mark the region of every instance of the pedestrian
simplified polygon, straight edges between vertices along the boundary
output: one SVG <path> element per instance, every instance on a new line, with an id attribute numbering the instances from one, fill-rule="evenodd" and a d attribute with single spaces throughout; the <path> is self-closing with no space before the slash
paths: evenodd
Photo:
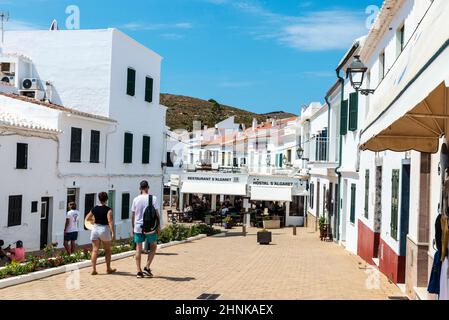
<path id="1" fill-rule="evenodd" d="M 111 242 L 115 239 L 113 221 L 113 216 L 112 209 L 107 206 L 108 196 L 106 192 L 101 192 L 98 196 L 100 203 L 100 205 L 93 208 L 86 217 L 86 220 L 94 223 L 91 234 L 92 248 L 92 255 L 91 259 L 93 268 L 92 275 L 98 275 L 96 268 L 98 254 L 101 242 L 103 244 L 107 269 L 107 273 L 110 274 L 114 273 L 118 270 L 111 268 Z"/>
<path id="2" fill-rule="evenodd" d="M 66 252 L 70 255 L 74 253 L 76 249 L 76 243 L 78 236 L 78 224 L 80 213 L 77 209 L 76 202 L 69 202 L 69 210 L 66 214 L 66 218 L 64 232 L 64 245 Z"/>
<path id="3" fill-rule="evenodd" d="M 10 257 L 9 259 L 8 254 L 10 251 L 10 246 L 4 249 L 2 248 L 4 245 L 4 241 L 2 240 L 0 240 L 0 267 L 4 266 L 6 263 L 10 262 Z"/>
<path id="4" fill-rule="evenodd" d="M 19 241 L 16 242 L 16 244 L 15 248 L 11 249 L 10 250 L 11 258 L 10 256 L 11 261 L 19 263 L 21 263 L 25 261 L 25 249 L 23 246 L 23 242 L 19 240 Z"/>
<path id="5" fill-rule="evenodd" d="M 134 241 L 136 244 L 136 255 L 135 255 L 137 270 L 137 278 L 143 278 L 144 276 L 153 277 L 151 269 L 151 264 L 153 261 L 157 248 L 158 235 L 160 234 L 160 215 L 158 209 L 157 211 L 158 205 L 157 198 L 149 194 L 149 185 L 147 181 L 142 181 L 140 184 L 140 192 L 141 194 L 134 199 L 132 205 L 132 220 L 134 237 Z M 157 216 L 157 227 L 155 231 L 148 233 L 143 232 L 144 216 L 147 207 L 152 208 L 155 212 Z M 149 244 L 149 251 L 146 265 L 142 272 L 141 263 L 142 246 L 145 241 Z"/>

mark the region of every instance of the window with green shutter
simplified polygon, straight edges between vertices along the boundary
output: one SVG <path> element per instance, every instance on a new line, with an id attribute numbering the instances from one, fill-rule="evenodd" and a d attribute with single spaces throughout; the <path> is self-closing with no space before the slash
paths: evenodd
<path id="1" fill-rule="evenodd" d="M 351 184 L 351 195 L 350 212 L 350 222 L 354 224 L 355 222 L 355 212 L 356 194 L 356 184 Z"/>
<path id="2" fill-rule="evenodd" d="M 133 69 L 132 68 L 128 68 L 127 77 L 127 94 L 131 96 L 135 96 L 135 91 L 136 75 L 136 71 Z"/>
<path id="3" fill-rule="evenodd" d="M 351 131 L 355 131 L 357 130 L 358 120 L 358 94 L 359 93 L 355 92 L 350 94 L 349 103 L 349 121 L 348 130 Z"/>
<path id="4" fill-rule="evenodd" d="M 142 163 L 145 164 L 149 164 L 150 162 L 150 156 L 151 138 L 148 136 L 143 136 L 143 140 L 142 155 Z"/>
<path id="5" fill-rule="evenodd" d="M 76 128 L 72 127 L 71 130 L 71 137 L 70 158 L 70 162 L 74 163 L 75 162 L 81 162 L 81 154 L 82 134 L 82 129 L 80 128 Z"/>
<path id="6" fill-rule="evenodd" d="M 366 170 L 365 175 L 365 195 L 364 212 L 365 218 L 368 219 L 369 217 L 369 191 L 370 175 L 370 171 L 368 170 Z"/>
<path id="7" fill-rule="evenodd" d="M 125 133 L 124 138 L 124 163 L 132 163 L 132 159 L 133 155 L 132 156 L 133 150 L 133 134 L 129 133 Z"/>
<path id="8" fill-rule="evenodd" d="M 22 222 L 22 195 L 17 195 L 15 196 L 9 196 L 8 215 L 7 227 L 19 226 Z"/>
<path id="9" fill-rule="evenodd" d="M 344 100 L 341 106 L 340 123 L 340 133 L 341 135 L 345 135 L 347 134 L 348 118 L 348 100 Z"/>
<path id="10" fill-rule="evenodd" d="M 16 169 L 27 169 L 28 159 L 28 144 L 22 143 L 17 143 L 16 162 Z"/>
<path id="11" fill-rule="evenodd" d="M 148 77 L 146 77 L 145 88 L 145 101 L 146 101 L 150 103 L 153 101 L 153 82 L 154 82 L 152 78 Z"/>
<path id="12" fill-rule="evenodd" d="M 310 184 L 309 197 L 309 206 L 312 210 L 314 206 L 314 184 L 312 183 Z"/>
<path id="13" fill-rule="evenodd" d="M 396 169 L 392 171 L 392 184 L 391 207 L 391 236 L 396 240 L 398 240 L 398 220 L 399 198 L 399 182 L 400 170 Z"/>
<path id="14" fill-rule="evenodd" d="M 121 204 L 122 204 L 121 214 L 121 218 L 122 220 L 126 220 L 129 219 L 130 203 L 130 194 L 128 193 L 123 193 L 122 196 L 122 200 Z"/>
<path id="15" fill-rule="evenodd" d="M 100 143 L 100 132 L 96 130 L 91 130 L 91 135 L 90 154 L 90 162 L 93 163 L 99 163 Z"/>

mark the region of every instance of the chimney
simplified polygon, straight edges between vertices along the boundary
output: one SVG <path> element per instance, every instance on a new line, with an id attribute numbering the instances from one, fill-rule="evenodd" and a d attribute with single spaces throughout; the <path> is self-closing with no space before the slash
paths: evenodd
<path id="1" fill-rule="evenodd" d="M 257 126 L 258 125 L 257 120 L 256 118 L 253 118 L 252 125 L 252 129 L 255 130 Z"/>

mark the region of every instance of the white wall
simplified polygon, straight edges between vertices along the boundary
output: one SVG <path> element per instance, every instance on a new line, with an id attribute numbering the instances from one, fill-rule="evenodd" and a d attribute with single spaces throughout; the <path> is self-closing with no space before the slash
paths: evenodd
<path id="1" fill-rule="evenodd" d="M 57 142 L 50 139 L 17 135 L 12 135 L 6 136 L 0 135 L 0 167 L 2 182 L 0 186 L 0 239 L 4 240 L 6 245 L 22 239 L 27 250 L 39 250 L 40 240 L 40 205 L 42 197 L 53 197 L 53 205 L 50 209 L 50 223 L 55 229 L 59 226 L 64 227 L 65 215 L 64 209 L 60 211 L 55 200 L 59 198 L 61 191 L 61 184 L 57 178 L 56 160 L 57 156 Z M 8 202 L 9 196 L 22 195 L 22 225 L 7 228 L 8 218 Z M 28 143 L 28 169 L 20 170 L 16 169 L 16 157 L 17 143 Z M 31 202 L 38 201 L 38 212 L 31 214 Z M 51 232 L 48 239 L 51 241 Z"/>
<path id="2" fill-rule="evenodd" d="M 109 116 L 111 65 L 111 46 L 113 32 L 111 28 L 103 30 L 67 30 L 51 31 L 39 30 L 9 31 L 5 32 L 5 42 L 3 48 L 3 53 L 17 53 L 22 54 L 30 58 L 34 65 L 34 76 L 44 81 L 49 81 L 53 83 L 53 102 L 68 107 L 91 113 L 105 116 Z"/>

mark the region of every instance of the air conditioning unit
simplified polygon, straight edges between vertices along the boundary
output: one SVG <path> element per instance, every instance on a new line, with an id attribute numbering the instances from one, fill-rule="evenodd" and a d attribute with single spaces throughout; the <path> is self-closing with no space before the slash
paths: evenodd
<path id="1" fill-rule="evenodd" d="M 15 77 L 13 76 L 2 76 L 1 78 L 1 82 L 12 84 L 14 84 L 15 81 Z"/>
<path id="2" fill-rule="evenodd" d="M 22 82 L 22 88 L 26 90 L 38 90 L 39 88 L 39 80 L 35 78 L 25 78 Z"/>

